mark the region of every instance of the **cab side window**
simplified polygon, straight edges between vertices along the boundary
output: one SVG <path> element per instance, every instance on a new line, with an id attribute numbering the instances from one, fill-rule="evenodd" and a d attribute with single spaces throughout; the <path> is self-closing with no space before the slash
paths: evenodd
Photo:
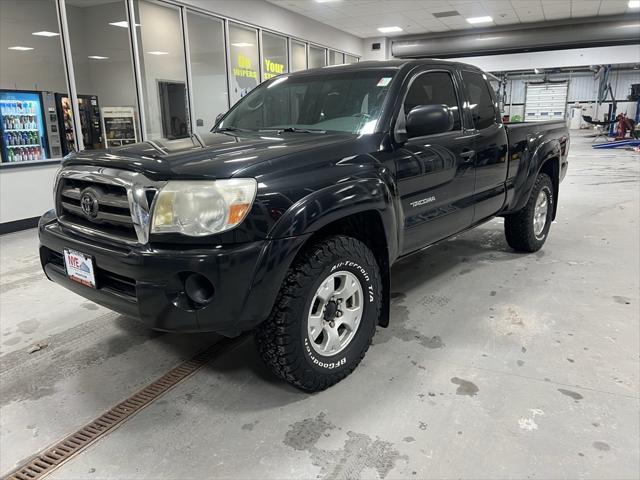
<path id="1" fill-rule="evenodd" d="M 475 128 L 479 130 L 489 127 L 497 122 L 497 114 L 489 88 L 487 81 L 483 75 L 475 72 L 463 71 L 462 75 L 469 97 L 470 108 Z"/>
<path id="2" fill-rule="evenodd" d="M 454 120 L 454 125 L 452 130 L 461 130 L 460 111 L 454 85 L 450 74 L 445 72 L 430 72 L 418 75 L 413 81 L 405 98 L 404 105 L 404 110 L 405 116 L 413 108 L 419 105 L 447 105 L 453 114 Z"/>

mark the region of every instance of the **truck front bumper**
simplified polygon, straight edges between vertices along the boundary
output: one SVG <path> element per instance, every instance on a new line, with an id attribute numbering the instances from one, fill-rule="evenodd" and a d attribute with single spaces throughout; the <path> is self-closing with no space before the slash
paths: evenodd
<path id="1" fill-rule="evenodd" d="M 133 246 L 108 243 L 92 238 L 84 237 L 60 224 L 52 211 L 46 213 L 39 222 L 40 256 L 43 269 L 49 279 L 88 299 L 127 316 L 138 318 L 152 328 L 166 331 L 197 332 L 212 331 L 231 336 L 252 328 L 267 318 L 274 304 L 279 288 L 291 263 L 307 237 L 303 236 L 228 245 L 215 245 L 188 249 L 177 244 L 175 249 L 157 248 L 150 245 Z M 75 250 L 92 257 L 96 280 L 96 289 L 89 287 L 68 279 L 64 263 L 63 249 Z M 205 283 L 207 301 L 200 303 L 192 300 L 192 292 L 186 284 L 190 275 Z"/>

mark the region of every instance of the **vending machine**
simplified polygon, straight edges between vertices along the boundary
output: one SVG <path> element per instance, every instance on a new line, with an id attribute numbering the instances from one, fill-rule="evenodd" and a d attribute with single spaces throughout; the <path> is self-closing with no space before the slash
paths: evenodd
<path id="1" fill-rule="evenodd" d="M 78 95 L 78 109 L 81 126 L 84 148 L 87 149 L 99 149 L 104 148 L 101 117 L 98 101 L 98 97 L 94 95 Z M 77 149 L 77 144 L 73 128 L 73 115 L 71 101 L 68 95 L 64 94 L 56 94 L 56 103 L 60 129 L 63 133 L 62 138 L 62 150 L 64 155 Z"/>
<path id="2" fill-rule="evenodd" d="M 50 147 L 50 136 L 54 147 L 59 146 L 59 141 L 55 136 L 55 132 L 50 129 L 51 123 L 45 112 L 45 104 L 48 98 L 49 92 L 0 90 L 0 155 L 2 164 L 10 163 L 36 161 L 52 158 L 52 153 Z"/>

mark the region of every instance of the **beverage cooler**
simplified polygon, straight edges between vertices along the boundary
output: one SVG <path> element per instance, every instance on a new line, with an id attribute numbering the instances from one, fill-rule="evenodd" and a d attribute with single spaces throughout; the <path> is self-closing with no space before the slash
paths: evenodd
<path id="1" fill-rule="evenodd" d="M 2 164 L 44 160 L 61 156 L 60 141 L 54 95 L 50 92 L 0 90 L 0 106 L 1 160 Z"/>

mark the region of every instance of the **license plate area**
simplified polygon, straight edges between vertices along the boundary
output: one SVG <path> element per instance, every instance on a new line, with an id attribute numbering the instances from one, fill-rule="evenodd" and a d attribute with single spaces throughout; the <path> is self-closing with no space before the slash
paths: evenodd
<path id="1" fill-rule="evenodd" d="M 68 278 L 76 282 L 91 288 L 96 288 L 94 265 L 92 257 L 77 251 L 69 249 L 64 249 L 64 260 L 66 271 Z"/>

